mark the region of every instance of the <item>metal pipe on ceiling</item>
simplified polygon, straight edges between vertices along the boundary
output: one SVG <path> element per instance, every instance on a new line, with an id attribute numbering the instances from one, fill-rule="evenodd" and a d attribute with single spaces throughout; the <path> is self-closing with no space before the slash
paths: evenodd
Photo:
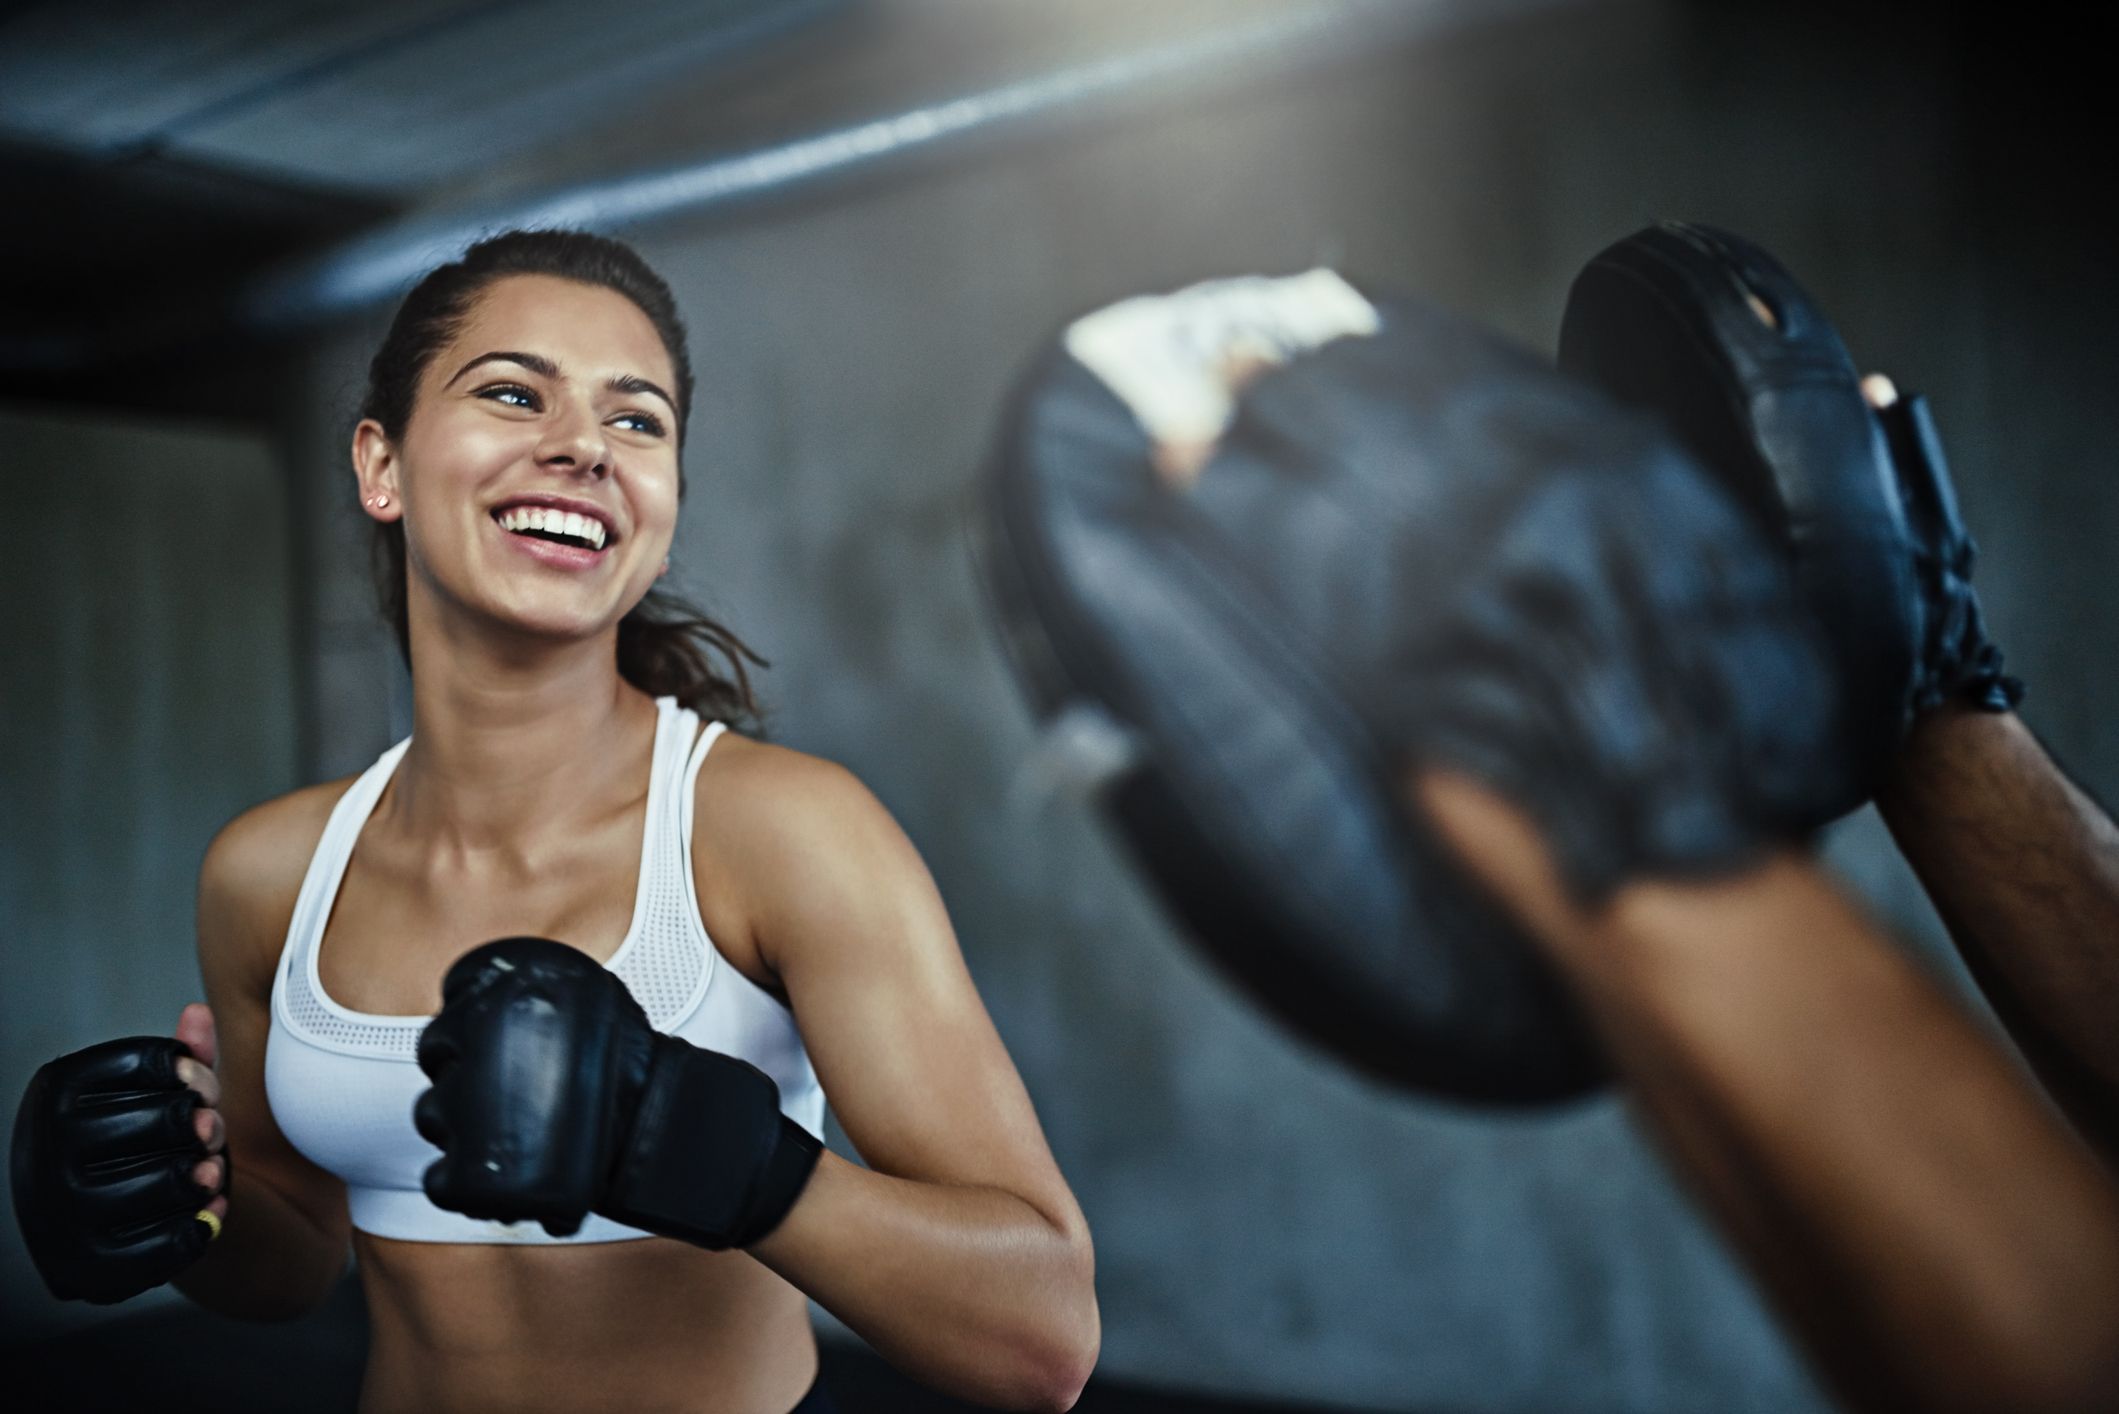
<path id="1" fill-rule="evenodd" d="M 196 316 L 147 320 L 121 345 L 66 339 L 0 342 L 0 364 L 55 373 L 160 350 L 207 335 L 286 336 L 397 297 L 423 274 L 486 234 L 508 228 L 569 226 L 614 233 L 654 220 L 755 212 L 774 203 L 813 195 L 830 184 L 1080 130 L 1131 112 L 1275 83 L 1381 51 L 1574 4 L 1583 0 L 1311 0 L 1273 14 L 745 152 L 718 155 L 466 206 L 415 212 L 313 257 L 270 270 L 239 292 L 219 329 L 202 328 Z"/>
<path id="2" fill-rule="evenodd" d="M 321 257 L 267 274 L 243 294 L 235 315 L 251 331 L 277 333 L 326 320 L 399 295 L 424 272 L 454 257 L 483 234 L 506 228 L 572 226 L 612 233 L 653 220 L 756 209 L 772 201 L 806 195 L 833 180 L 874 176 L 916 159 L 930 159 L 986 143 L 1048 136 L 1106 119 L 1132 103 L 1153 104 L 1286 77 L 1332 62 L 1577 0 L 1316 0 L 1278 14 L 742 153 L 717 156 L 519 196 L 482 206 L 416 214 L 346 243 Z"/>

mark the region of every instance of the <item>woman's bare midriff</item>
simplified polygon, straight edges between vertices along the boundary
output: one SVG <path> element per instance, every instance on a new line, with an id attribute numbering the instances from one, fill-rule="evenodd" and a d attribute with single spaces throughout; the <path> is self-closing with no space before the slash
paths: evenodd
<path id="1" fill-rule="evenodd" d="M 743 1252 L 708 1252 L 666 1239 L 545 1247 L 400 1242 L 355 1232 L 354 1241 L 373 1328 L 360 1405 L 362 1414 L 396 1414 L 400 1411 L 627 1411 L 631 1414 L 783 1414 L 797 1403 L 816 1377 L 817 1357 L 804 1296 Z"/>

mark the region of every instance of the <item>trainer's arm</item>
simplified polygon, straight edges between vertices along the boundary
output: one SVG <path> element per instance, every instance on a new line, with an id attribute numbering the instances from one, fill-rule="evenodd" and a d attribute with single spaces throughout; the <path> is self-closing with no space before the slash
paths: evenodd
<path id="1" fill-rule="evenodd" d="M 827 763 L 745 741 L 741 760 L 712 784 L 716 815 L 744 825 L 725 842 L 722 865 L 743 879 L 758 954 L 781 982 L 836 1115 L 867 1168 L 825 1153 L 801 1197 L 776 1231 L 748 1250 L 857 1331 L 892 1362 L 939 1388 L 987 1406 L 1061 1411 L 1072 1405 L 1094 1364 L 1100 1340 L 1088 1225 L 1049 1152 L 1027 1094 L 973 986 L 937 891 L 914 848 L 880 804 L 848 772 Z"/>
<path id="2" fill-rule="evenodd" d="M 2119 1164 L 2119 826 L 2057 767 L 2025 724 L 2014 715 L 1944 707 L 1917 722 L 1878 796 L 1879 809 L 1942 916 L 1966 961 L 2052 1094 L 2111 1164 Z"/>
<path id="3" fill-rule="evenodd" d="M 1876 1409 L 2059 1411 L 2106 1409 L 2119 1382 L 2119 1191 L 1994 1044 L 1861 916 L 1815 867 L 1785 856 L 1725 882 L 1631 884 L 1595 913 L 1574 906 L 1530 821 L 1479 783 L 1439 773 L 1420 777 L 1415 793 L 1460 856 L 1541 942 L 1583 999 L 1629 1093 L 1674 1166 L 1720 1225 L 1826 1380 L 1853 1408 Z"/>
<path id="4" fill-rule="evenodd" d="M 271 981 L 287 913 L 271 907 L 275 881 L 285 874 L 282 832 L 255 811 L 228 826 L 210 847 L 201 871 L 197 916 L 198 951 L 211 1018 L 187 1008 L 186 1027 L 199 1027 L 218 1052 L 219 1111 L 234 1165 L 223 1232 L 174 1284 L 196 1303 L 223 1314 L 258 1320 L 290 1319 L 317 1308 L 344 1270 L 350 1235 L 343 1185 L 301 1157 L 282 1135 L 265 1102 L 264 1059 Z"/>

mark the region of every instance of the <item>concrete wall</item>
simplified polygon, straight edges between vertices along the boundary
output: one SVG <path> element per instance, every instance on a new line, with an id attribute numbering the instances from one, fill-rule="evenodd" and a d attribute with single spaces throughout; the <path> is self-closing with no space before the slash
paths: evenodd
<path id="1" fill-rule="evenodd" d="M 1107 1371 L 1152 1383 L 1405 1409 L 1787 1410 L 1821 1403 L 1740 1276 L 1612 1101 L 1539 1117 L 1498 1119 L 1375 1090 L 1281 1036 L 1213 977 L 1171 931 L 1092 815 L 1070 806 L 1023 812 L 1007 802 L 1032 729 L 985 625 L 963 535 L 971 487 L 999 395 L 1034 343 L 1074 313 L 1119 296 L 1223 274 L 1331 263 L 1424 292 L 1549 347 L 1569 278 L 1596 248 L 1659 215 L 1712 219 L 1775 247 L 1837 315 L 1860 354 L 1934 395 L 1987 556 L 1982 578 L 1999 637 L 2034 685 L 2030 716 L 2095 788 L 2119 787 L 2119 738 L 2105 709 L 2119 609 L 2100 582 L 2119 492 L 2098 470 L 2114 436 L 2110 357 L 2079 289 L 2018 274 L 2028 238 L 1970 220 L 1943 83 L 1912 41 L 1811 51 L 1780 30 L 1706 33 L 1645 6 L 1609 5 L 1289 87 L 1262 89 L 732 224 L 664 226 L 635 235 L 684 300 L 701 384 L 676 576 L 767 655 L 776 737 L 852 766 L 903 821 L 942 884 L 970 963 L 1097 1233 Z M 373 619 L 342 440 L 374 321 L 303 349 L 287 455 L 307 581 L 300 595 L 311 779 L 362 766 L 405 725 L 394 651 Z M 1872 820 L 1856 819 L 1833 840 L 1832 859 L 1948 975 L 1933 921 Z M 201 780 L 239 805 L 248 761 Z M 202 842 L 221 805 L 161 838 Z"/>
<path id="2" fill-rule="evenodd" d="M 283 476 L 262 435 L 10 408 L 0 411 L 0 485 L 12 529 L 0 566 L 0 725 L 0 1087 L 9 1116 L 32 1071 L 48 1057 L 120 1034 L 169 1034 L 184 1003 L 201 998 L 193 942 L 194 883 L 211 835 L 241 808 L 296 784 L 294 654 Z M 0 1224 L 0 1320 L 9 1335 L 46 1331 L 93 1314 L 45 1300 L 11 1220 Z"/>

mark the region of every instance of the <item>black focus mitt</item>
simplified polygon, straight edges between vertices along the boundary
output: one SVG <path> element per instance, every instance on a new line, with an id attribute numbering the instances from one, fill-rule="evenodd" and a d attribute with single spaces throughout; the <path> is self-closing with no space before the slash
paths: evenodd
<path id="1" fill-rule="evenodd" d="M 1232 281 L 1112 307 L 1077 322 L 1024 379 L 1007 410 L 986 491 L 987 567 L 1008 645 L 1041 713 L 1061 724 L 1101 720 L 1131 763 L 1104 796 L 1111 816 L 1193 938 L 1267 1009 L 1331 1052 L 1387 1080 L 1433 1093 L 1491 1102 L 1554 1101 L 1596 1086 L 1605 1069 L 1577 1011 L 1532 946 L 1490 907 L 1402 802 L 1409 766 L 1456 766 L 1495 784 L 1535 817 L 1577 893 L 1595 897 L 1638 873 L 1700 873 L 1740 864 L 1817 812 L 1818 764 L 1831 754 L 1829 682 L 1773 550 L 1662 431 L 1487 332 L 1418 302 L 1371 295 L 1324 270 L 1282 281 Z"/>
<path id="2" fill-rule="evenodd" d="M 1963 523 L 1931 415 L 1919 395 L 1871 400 L 1838 333 L 1788 271 L 1767 252 L 1740 237 L 1704 226 L 1669 222 L 1628 236 L 1594 257 L 1573 284 L 1560 335 L 1560 367 L 1661 418 L 1783 550 L 1830 655 L 1840 687 L 1845 773 L 1830 794 L 1825 819 L 1864 804 L 1915 715 L 1948 700 L 2001 712 L 2021 701 L 2022 685 L 2004 673 L 1970 580 L 1977 550 Z"/>

